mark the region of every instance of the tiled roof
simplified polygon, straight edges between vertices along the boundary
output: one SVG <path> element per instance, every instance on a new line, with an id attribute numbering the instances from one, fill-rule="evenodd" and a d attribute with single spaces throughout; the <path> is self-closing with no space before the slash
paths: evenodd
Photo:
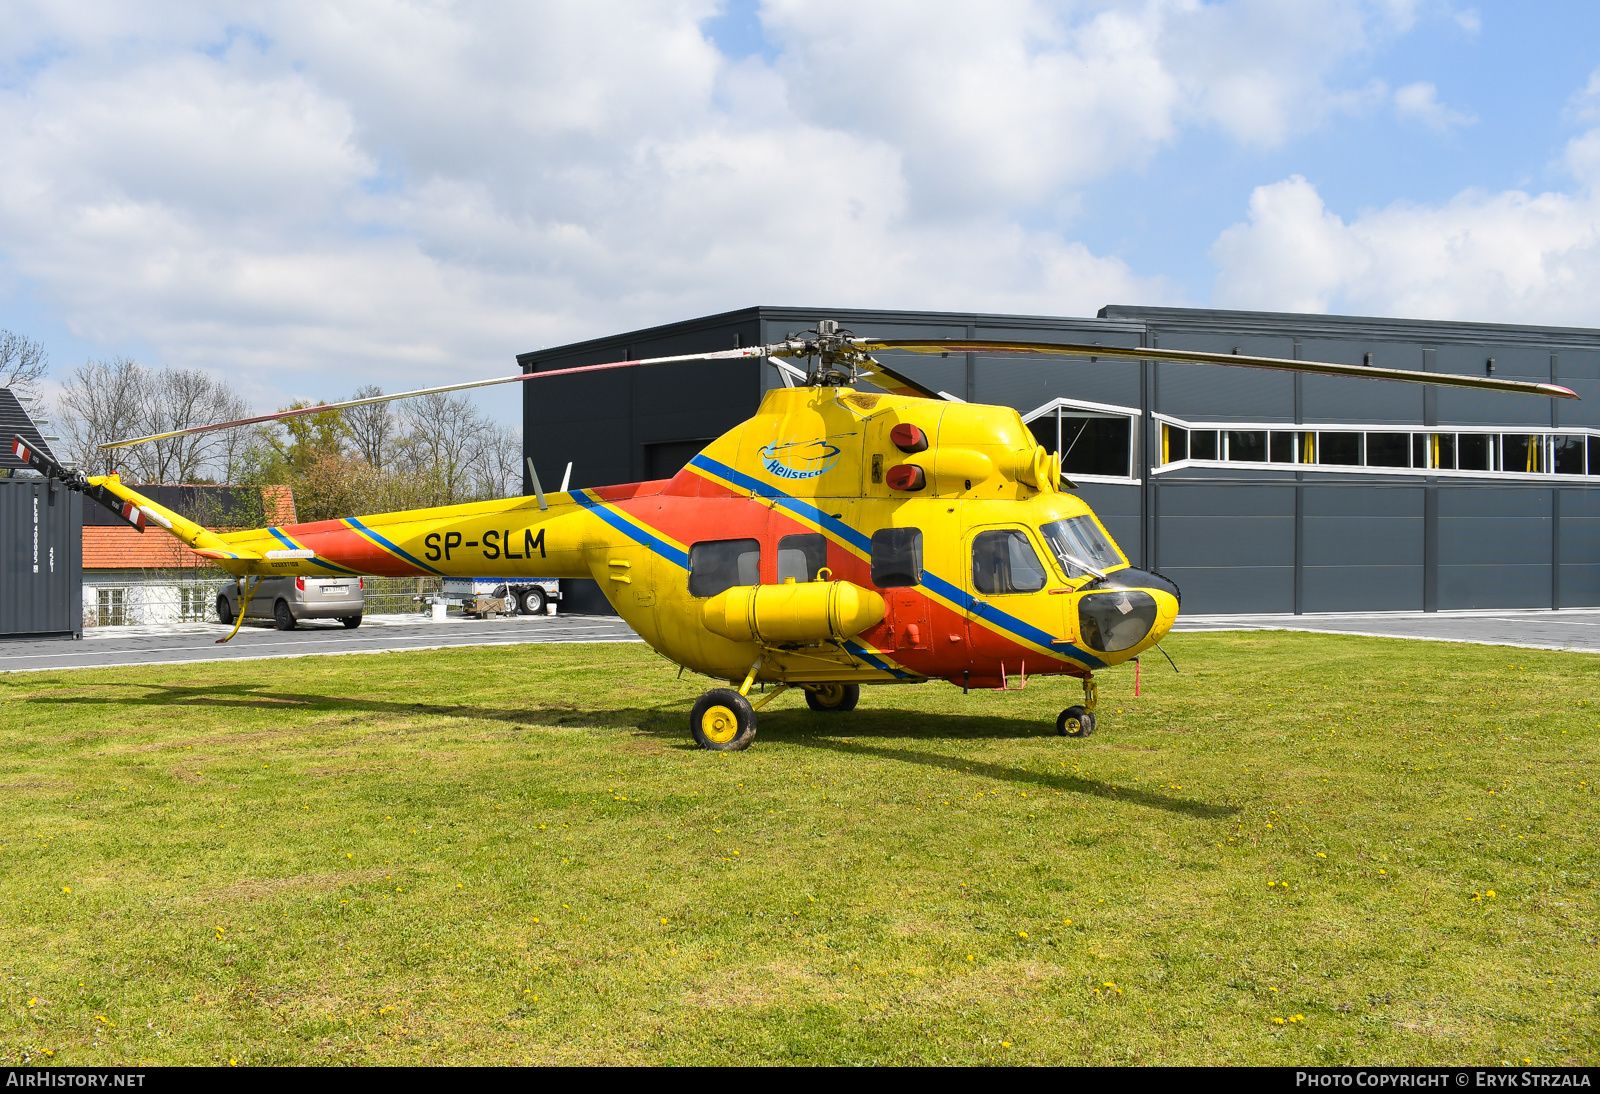
<path id="1" fill-rule="evenodd" d="M 83 528 L 83 567 L 84 571 L 198 568 L 211 567 L 211 562 L 202 559 L 177 539 L 151 524 L 143 534 L 125 524 L 91 524 L 86 522 Z M 296 520 L 292 489 L 287 486 L 260 487 L 268 520 L 278 526 L 293 524 Z M 154 498 L 156 487 L 132 485 L 132 489 Z M 203 490 L 207 487 L 192 487 L 184 489 Z M 86 512 L 95 505 L 86 502 Z M 234 490 L 245 488 L 210 488 Z"/>
<path id="2" fill-rule="evenodd" d="M 107 526 L 86 525 L 83 529 L 83 570 L 173 569 L 210 565 L 176 539 L 152 525 L 143 535 L 129 525 Z"/>

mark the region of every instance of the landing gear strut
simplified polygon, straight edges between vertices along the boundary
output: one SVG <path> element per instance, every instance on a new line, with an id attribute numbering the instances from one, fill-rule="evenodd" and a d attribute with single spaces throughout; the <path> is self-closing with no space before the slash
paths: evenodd
<path id="1" fill-rule="evenodd" d="M 1097 704 L 1097 686 L 1092 678 L 1085 678 L 1082 683 L 1085 701 L 1083 705 L 1071 706 L 1062 711 L 1058 717 L 1056 726 L 1058 735 L 1073 737 L 1086 737 L 1092 734 L 1097 726 L 1093 711 Z"/>

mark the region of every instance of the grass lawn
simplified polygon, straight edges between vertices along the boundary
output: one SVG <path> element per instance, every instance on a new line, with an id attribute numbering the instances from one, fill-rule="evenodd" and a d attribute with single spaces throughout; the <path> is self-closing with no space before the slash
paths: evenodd
<path id="1" fill-rule="evenodd" d="M 962 693 L 946 684 L 868 689 L 853 715 L 813 715 L 794 692 L 765 708 L 753 749 L 728 756 L 690 748 L 686 710 L 705 686 L 637 645 L 548 645 L 0 676 L 0 961 L 3 1056 L 32 1063 L 800 1062 L 805 1063 L 1600 1063 L 1600 801 L 1600 657 L 1539 651 L 1299 634 L 1178 634 L 1166 643 L 1183 672 L 1147 658 L 1144 696 L 1133 698 L 1131 668 L 1103 674 L 1099 732 L 1084 741 L 1055 737 L 1054 717 L 1078 689 L 1042 679 L 1019 693 Z"/>

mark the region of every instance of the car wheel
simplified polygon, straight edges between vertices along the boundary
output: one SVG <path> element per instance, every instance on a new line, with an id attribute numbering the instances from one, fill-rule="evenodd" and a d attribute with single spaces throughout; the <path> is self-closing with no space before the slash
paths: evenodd
<path id="1" fill-rule="evenodd" d="M 231 625 L 234 621 L 234 614 L 229 602 L 225 596 L 219 596 L 216 603 L 216 608 L 219 621 L 224 625 Z"/>
<path id="2" fill-rule="evenodd" d="M 521 604 L 522 610 L 525 614 L 534 615 L 544 615 L 546 611 L 546 593 L 541 589 L 535 588 L 522 593 Z"/>
<path id="3" fill-rule="evenodd" d="M 359 615 L 341 618 L 341 621 L 345 628 L 350 629 L 354 629 L 360 626 L 363 618 Z"/>
<path id="4" fill-rule="evenodd" d="M 295 629 L 296 621 L 286 601 L 279 599 L 276 604 L 274 615 L 276 627 L 281 631 L 289 631 Z"/>

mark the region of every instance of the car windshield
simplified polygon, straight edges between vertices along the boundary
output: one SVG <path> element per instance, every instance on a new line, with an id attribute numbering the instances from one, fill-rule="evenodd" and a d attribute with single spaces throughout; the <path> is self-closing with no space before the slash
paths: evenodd
<path id="1" fill-rule="evenodd" d="M 1115 546 L 1088 514 L 1047 523 L 1040 529 L 1052 552 L 1069 578 L 1084 577 L 1122 564 L 1124 560 Z"/>

